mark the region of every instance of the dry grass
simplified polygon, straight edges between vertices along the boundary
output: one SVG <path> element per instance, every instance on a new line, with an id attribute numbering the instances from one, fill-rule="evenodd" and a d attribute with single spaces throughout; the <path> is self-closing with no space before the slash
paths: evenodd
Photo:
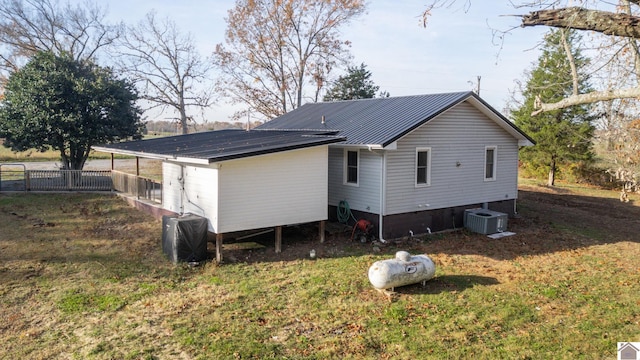
<path id="1" fill-rule="evenodd" d="M 224 266 L 209 263 L 197 268 L 169 264 L 160 251 L 161 224 L 129 208 L 117 197 L 96 195 L 0 195 L 0 358 L 77 359 L 341 358 L 402 359 L 429 358 L 614 358 L 616 341 L 640 341 L 640 268 L 637 261 L 640 206 L 618 202 L 616 193 L 565 185 L 554 189 L 528 185 L 521 190 L 520 219 L 510 220 L 510 229 L 518 235 L 498 240 L 462 231 L 394 243 L 377 250 L 370 244 L 354 243 L 336 236 L 322 245 L 313 239 L 315 230 L 290 228 L 286 230 L 282 254 L 274 254 L 269 234 L 257 240 L 267 247 L 227 249 Z M 373 261 L 391 257 L 398 249 L 428 253 L 438 264 L 436 276 L 425 288 L 418 285 L 399 288 L 391 302 L 370 287 L 365 273 Z M 306 259 L 312 246 L 320 257 L 314 261 Z"/>
<path id="2" fill-rule="evenodd" d="M 5 147 L 0 144 L 0 162 L 14 162 L 37 161 L 55 161 L 60 160 L 60 155 L 58 151 L 50 150 L 44 152 L 40 152 L 35 150 L 29 150 L 21 152 L 15 152 L 10 149 Z M 110 158 L 110 154 L 103 153 L 92 151 L 90 155 L 90 159 L 106 159 Z"/>

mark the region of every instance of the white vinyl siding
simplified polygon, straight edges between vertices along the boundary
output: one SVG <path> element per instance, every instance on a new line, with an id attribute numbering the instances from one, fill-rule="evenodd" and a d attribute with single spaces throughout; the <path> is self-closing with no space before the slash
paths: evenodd
<path id="1" fill-rule="evenodd" d="M 416 181 L 415 186 L 418 187 L 430 186 L 431 160 L 431 148 L 419 147 L 416 149 L 415 160 L 416 158 L 415 172 L 416 176 L 415 177 Z"/>
<path id="2" fill-rule="evenodd" d="M 212 167 L 187 165 L 177 163 L 163 162 L 163 204 L 164 208 L 177 213 L 189 213 L 208 218 L 210 222 L 209 225 L 209 230 L 215 232 L 218 217 L 218 170 Z"/>
<path id="3" fill-rule="evenodd" d="M 405 136 L 397 142 L 397 151 L 388 151 L 387 158 L 385 215 L 416 211 L 437 209 L 511 199 L 517 198 L 517 181 L 518 149 L 517 140 L 467 102 L 463 102 Z M 430 187 L 415 187 L 416 148 L 431 148 L 431 170 Z M 485 150 L 487 146 L 495 146 L 501 150 L 496 153 L 496 166 L 495 173 L 501 175 L 494 181 L 484 181 L 485 171 Z"/>
<path id="4" fill-rule="evenodd" d="M 211 223 L 211 232 L 215 228 L 218 220 L 218 169 L 202 166 L 189 166 L 184 166 L 184 213 L 189 213 L 208 218 Z"/>
<path id="5" fill-rule="evenodd" d="M 344 167 L 343 172 L 344 176 L 344 180 L 343 182 L 345 185 L 358 186 L 359 174 L 360 154 L 359 156 L 360 151 L 358 149 L 354 150 L 344 149 Z"/>
<path id="6" fill-rule="evenodd" d="M 181 165 L 176 163 L 162 162 L 163 184 L 162 192 L 163 208 L 179 214 L 182 210 L 182 187 L 181 183 L 182 169 Z"/>
<path id="7" fill-rule="evenodd" d="M 177 213 L 192 213 L 209 219 L 209 231 L 216 233 L 224 233 L 285 225 L 318 221 L 327 219 L 328 177 L 327 173 L 328 151 L 327 146 L 314 147 L 215 163 L 208 166 L 196 166 L 167 162 L 163 163 L 163 207 Z"/>
<path id="8" fill-rule="evenodd" d="M 485 149 L 485 181 L 496 181 L 497 159 L 497 146 L 486 146 Z"/>
<path id="9" fill-rule="evenodd" d="M 330 146 L 329 151 L 329 205 L 338 206 L 340 202 L 344 200 L 348 202 L 351 209 L 375 213 L 380 213 L 380 188 L 382 168 L 382 156 L 381 152 L 365 150 L 359 151 L 359 182 L 358 186 L 348 185 L 344 184 L 345 174 L 345 159 L 346 153 L 345 148 L 338 146 Z"/>
<path id="10" fill-rule="evenodd" d="M 327 203 L 327 146 L 316 147 L 221 162 L 219 172 L 219 216 L 217 232 L 222 233 L 292 224 L 326 220 L 328 208 Z"/>

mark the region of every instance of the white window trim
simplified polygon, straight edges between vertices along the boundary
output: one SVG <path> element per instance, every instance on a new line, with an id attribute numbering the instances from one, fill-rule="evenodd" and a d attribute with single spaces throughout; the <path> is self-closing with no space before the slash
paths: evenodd
<path id="1" fill-rule="evenodd" d="M 417 147 L 415 153 L 414 177 L 415 188 L 428 187 L 431 185 L 431 167 L 432 169 L 431 162 L 432 152 L 431 147 Z M 417 183 L 418 165 L 418 152 L 427 152 L 427 164 L 426 183 Z"/>
<path id="2" fill-rule="evenodd" d="M 498 147 L 496 146 L 485 146 L 484 157 L 483 171 L 484 175 L 484 181 L 487 182 L 492 181 L 496 181 L 497 177 L 497 161 Z M 488 179 L 486 171 L 487 167 L 487 150 L 493 150 L 493 176 L 489 178 Z"/>
<path id="3" fill-rule="evenodd" d="M 343 157 L 344 161 L 343 162 L 343 185 L 359 187 L 360 174 L 361 162 L 360 157 L 360 153 L 359 149 L 349 149 L 345 148 L 344 150 Z M 357 156 L 357 182 L 348 182 L 348 152 L 356 152 Z"/>

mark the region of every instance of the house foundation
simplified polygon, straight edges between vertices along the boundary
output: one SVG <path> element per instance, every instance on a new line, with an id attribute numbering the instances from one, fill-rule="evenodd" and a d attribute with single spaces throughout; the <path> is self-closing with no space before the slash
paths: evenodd
<path id="1" fill-rule="evenodd" d="M 382 232 L 384 239 L 395 239 L 407 236 L 411 233 L 417 235 L 454 229 L 458 229 L 463 227 L 464 215 L 465 210 L 475 208 L 480 208 L 484 205 L 480 203 L 441 209 L 428 210 L 396 214 L 383 216 L 383 227 Z M 515 213 L 515 199 L 487 203 L 488 209 L 508 214 L 511 218 Z M 351 210 L 353 215 L 357 219 L 365 219 L 374 224 L 377 234 L 380 224 L 380 218 L 378 214 L 371 213 L 355 210 Z M 337 221 L 337 206 L 329 206 L 330 221 Z M 350 223 L 355 222 L 352 218 Z"/>

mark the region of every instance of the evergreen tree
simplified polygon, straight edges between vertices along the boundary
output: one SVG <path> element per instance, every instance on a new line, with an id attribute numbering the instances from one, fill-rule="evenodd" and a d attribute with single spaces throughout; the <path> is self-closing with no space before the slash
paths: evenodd
<path id="1" fill-rule="evenodd" d="M 522 92 L 523 102 L 519 108 L 510 110 L 515 123 L 536 141 L 536 146 L 523 148 L 520 157 L 526 167 L 538 173 L 548 172 L 548 186 L 554 186 L 557 171 L 562 166 L 577 162 L 589 163 L 593 160 L 592 143 L 594 128 L 592 124 L 593 117 L 590 105 L 580 105 L 542 113 L 531 117 L 536 102 L 552 103 L 560 100 L 574 93 L 571 61 L 565 50 L 565 44 L 568 45 L 578 78 L 577 87 L 578 93 L 585 93 L 591 90 L 585 70 L 589 60 L 582 55 L 577 45 L 581 39 L 574 30 L 561 29 L 552 31 L 545 36 L 542 55 L 538 58 L 537 66 L 529 73 L 526 85 Z"/>
<path id="2" fill-rule="evenodd" d="M 379 86 L 375 85 L 371 79 L 372 73 L 366 69 L 366 66 L 363 62 L 360 67 L 354 66 L 349 66 L 347 70 L 347 74 L 338 78 L 338 79 L 323 98 L 323 101 L 349 100 L 369 98 L 374 98 Z M 389 97 L 388 92 L 385 97 Z"/>
<path id="3" fill-rule="evenodd" d="M 139 139 L 145 124 L 140 120 L 140 111 L 135 104 L 138 98 L 132 83 L 118 79 L 109 68 L 100 67 L 89 61 L 75 60 L 65 53 L 58 56 L 50 52 L 40 52 L 33 57 L 28 64 L 10 76 L 4 90 L 4 96 L 0 108 L 0 137 L 4 137 L 4 145 L 15 151 L 22 151 L 33 148 L 42 151 L 53 149 L 59 151 L 64 169 L 81 170 L 93 145 L 132 138 Z"/>

